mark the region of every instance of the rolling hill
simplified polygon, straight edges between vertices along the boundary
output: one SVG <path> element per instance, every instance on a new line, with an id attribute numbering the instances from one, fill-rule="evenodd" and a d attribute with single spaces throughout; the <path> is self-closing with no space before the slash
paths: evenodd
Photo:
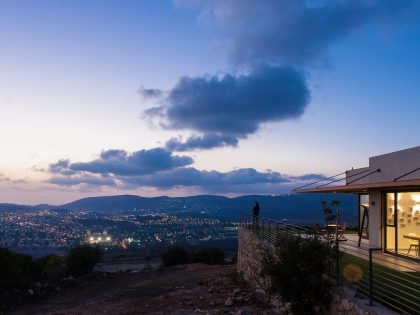
<path id="1" fill-rule="evenodd" d="M 133 195 L 124 195 L 93 197 L 80 199 L 66 204 L 55 206 L 46 204 L 30 206 L 4 203 L 0 205 L 0 211 L 17 211 L 49 209 L 63 209 L 73 211 L 93 211 L 104 214 L 108 214 L 120 212 L 129 212 L 145 210 L 154 210 L 186 216 L 192 215 L 238 221 L 240 212 L 250 212 L 255 202 L 259 202 L 261 206 L 261 216 L 279 220 L 287 219 L 292 223 L 308 224 L 315 222 L 322 222 L 323 214 L 321 203 L 322 199 L 330 200 L 334 198 L 339 199 L 343 202 L 340 207 L 341 219 L 355 225 L 357 221 L 357 196 L 353 195 L 293 194 L 285 195 L 248 195 L 231 198 L 214 195 L 203 195 L 184 197 L 169 197 L 165 196 L 155 197 L 144 197 Z"/>

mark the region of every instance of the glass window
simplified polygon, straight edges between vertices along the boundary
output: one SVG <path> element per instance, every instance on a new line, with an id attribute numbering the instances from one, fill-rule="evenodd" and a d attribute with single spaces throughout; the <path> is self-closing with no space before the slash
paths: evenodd
<path id="1" fill-rule="evenodd" d="M 386 210 L 386 225 L 389 226 L 395 226 L 395 203 L 394 201 L 395 197 L 395 193 L 387 193 Z"/>
<path id="2" fill-rule="evenodd" d="M 391 252 L 395 252 L 396 250 L 396 240 L 395 235 L 396 237 L 395 220 L 396 219 L 395 212 L 395 197 L 396 193 L 392 192 L 393 193 L 387 193 L 386 196 L 385 224 L 386 228 L 385 232 L 386 236 L 385 243 L 387 251 Z"/>
<path id="3" fill-rule="evenodd" d="M 414 193 L 398 193 L 398 241 L 398 253 L 400 254 L 418 257 L 418 249 L 420 238 L 420 192 Z"/>
<path id="4" fill-rule="evenodd" d="M 387 251 L 394 252 L 403 255 L 419 258 L 420 256 L 419 250 L 420 240 L 420 192 L 399 192 L 397 193 L 387 193 L 385 218 L 386 230 L 386 247 Z"/>

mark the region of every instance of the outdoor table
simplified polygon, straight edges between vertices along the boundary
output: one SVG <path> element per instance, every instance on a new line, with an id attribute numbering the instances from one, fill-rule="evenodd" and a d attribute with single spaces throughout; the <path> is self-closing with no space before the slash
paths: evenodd
<path id="1" fill-rule="evenodd" d="M 403 235 L 403 238 L 414 240 L 416 240 L 418 242 L 418 246 L 420 246 L 420 236 L 408 235 Z M 417 251 L 417 256 L 420 257 L 420 250 Z"/>

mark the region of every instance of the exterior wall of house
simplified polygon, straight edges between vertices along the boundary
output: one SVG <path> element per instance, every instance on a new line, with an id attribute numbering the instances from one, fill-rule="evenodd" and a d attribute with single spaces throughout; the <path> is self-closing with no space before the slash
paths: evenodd
<path id="1" fill-rule="evenodd" d="M 354 182 L 354 180 L 364 175 L 363 173 L 358 176 L 349 177 L 346 181 L 346 185 L 372 183 L 391 182 L 395 179 L 420 167 L 420 146 L 403 150 L 369 158 L 369 167 L 354 169 L 346 172 L 347 177 L 368 170 L 370 173 L 380 168 L 380 172 L 375 172 L 368 176 Z M 384 247 L 384 242 L 383 215 L 383 209 L 381 191 L 379 190 L 369 191 L 370 198 L 369 217 L 369 245 L 372 247 Z M 420 170 L 405 176 L 400 180 L 407 180 L 420 179 Z"/>
<path id="2" fill-rule="evenodd" d="M 412 148 L 403 150 L 368 158 L 369 160 L 369 167 L 360 168 L 346 171 L 347 177 L 361 172 L 368 169 L 370 173 L 380 168 L 381 172 L 376 172 L 368 176 L 349 184 L 361 184 L 385 182 L 393 181 L 396 178 L 420 167 L 420 146 Z M 420 170 L 403 177 L 401 180 L 405 180 L 420 179 Z M 349 177 L 346 181 L 346 185 L 358 178 L 364 176 L 361 173 L 360 176 Z"/>
<path id="3" fill-rule="evenodd" d="M 369 166 L 372 171 L 379 168 L 382 172 L 375 173 L 369 176 L 369 180 L 371 183 L 376 182 L 385 182 L 392 181 L 396 178 L 415 169 L 420 167 L 420 146 L 408 149 L 390 153 L 374 157 L 369 158 Z M 404 177 L 400 180 L 420 179 L 420 170 Z"/>
<path id="4" fill-rule="evenodd" d="M 370 205 L 369 210 L 369 247 L 383 247 L 382 240 L 383 239 L 382 232 L 382 199 L 380 190 L 378 190 L 369 192 L 369 201 Z"/>

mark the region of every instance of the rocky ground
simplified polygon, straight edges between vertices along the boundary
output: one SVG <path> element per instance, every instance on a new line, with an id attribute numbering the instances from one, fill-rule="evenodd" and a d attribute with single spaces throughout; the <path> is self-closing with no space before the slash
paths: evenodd
<path id="1" fill-rule="evenodd" d="M 197 264 L 155 270 L 119 273 L 96 272 L 81 280 L 69 281 L 66 287 L 55 295 L 35 302 L 10 312 L 12 314 L 53 314 L 57 315 L 66 314 L 274 314 L 270 307 L 265 301 L 266 297 L 262 292 L 253 290 L 239 278 L 235 271 L 236 265 L 213 266 Z"/>

